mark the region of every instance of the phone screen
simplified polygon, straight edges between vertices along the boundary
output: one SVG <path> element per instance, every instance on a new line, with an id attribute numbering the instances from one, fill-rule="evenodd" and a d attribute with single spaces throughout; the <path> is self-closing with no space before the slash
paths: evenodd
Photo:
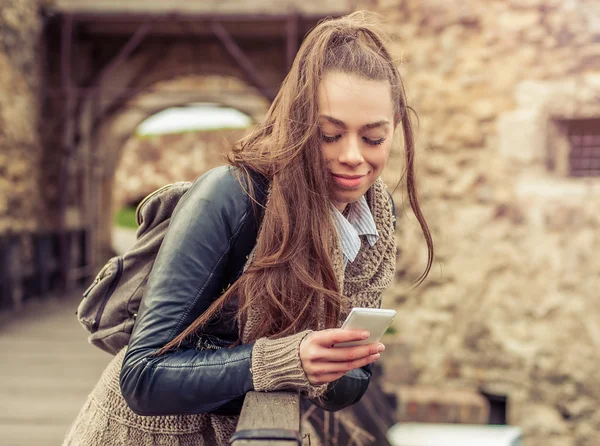
<path id="1" fill-rule="evenodd" d="M 359 329 L 366 330 L 370 332 L 369 338 L 363 340 L 340 343 L 335 345 L 335 347 L 344 347 L 370 344 L 378 342 L 394 319 L 396 312 L 395 310 L 383 309 L 361 308 L 353 308 L 341 328 L 344 329 Z"/>

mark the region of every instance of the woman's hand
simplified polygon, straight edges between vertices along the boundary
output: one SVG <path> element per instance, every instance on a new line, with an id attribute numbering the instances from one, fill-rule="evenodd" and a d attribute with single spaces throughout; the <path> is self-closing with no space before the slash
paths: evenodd
<path id="1" fill-rule="evenodd" d="M 333 346 L 339 343 L 363 340 L 369 337 L 369 333 L 362 330 L 328 329 L 312 332 L 304 338 L 300 345 L 300 360 L 305 373 L 310 383 L 315 386 L 325 384 L 337 380 L 350 370 L 361 367 L 373 362 L 379 358 L 381 353 L 385 348 L 382 342 L 359 346 L 334 348 Z"/>

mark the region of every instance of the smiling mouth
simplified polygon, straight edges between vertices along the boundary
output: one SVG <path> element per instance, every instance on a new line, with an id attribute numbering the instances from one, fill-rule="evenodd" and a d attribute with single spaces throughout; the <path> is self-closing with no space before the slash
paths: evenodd
<path id="1" fill-rule="evenodd" d="M 358 179 L 363 177 L 367 175 L 348 175 L 338 174 L 332 173 L 333 176 L 336 177 L 348 179 Z"/>
<path id="2" fill-rule="evenodd" d="M 339 187 L 346 189 L 354 189 L 361 186 L 363 182 L 367 175 L 341 175 L 332 173 L 332 177 L 335 184 Z"/>

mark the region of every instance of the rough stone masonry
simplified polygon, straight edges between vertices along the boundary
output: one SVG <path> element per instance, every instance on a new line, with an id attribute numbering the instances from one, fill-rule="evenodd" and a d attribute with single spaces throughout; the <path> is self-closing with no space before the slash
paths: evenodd
<path id="1" fill-rule="evenodd" d="M 592 1 L 555 1 L 551 0 L 503 1 L 374 0 L 361 2 L 362 6 L 380 11 L 388 18 L 396 35 L 394 46 L 404 74 L 409 101 L 419 115 L 417 171 L 424 209 L 433 233 L 438 254 L 431 275 L 423 285 L 415 289 L 409 288 L 424 266 L 424 244 L 414 217 L 400 209 L 398 216 L 398 278 L 385 303 L 400 310 L 395 325 L 407 355 L 389 359 L 386 378 L 403 368 L 397 384 L 468 388 L 508 397 L 508 422 L 524 428 L 526 446 L 592 446 L 600 444 L 600 326 L 600 199 L 600 178 L 573 178 L 547 168 L 547 160 L 557 137 L 549 132 L 563 119 L 600 118 L 600 3 Z M 399 179 L 402 151 L 397 149 L 397 169 L 388 169 L 390 189 Z M 402 202 L 403 190 L 395 191 L 396 202 Z"/>
<path id="2" fill-rule="evenodd" d="M 0 7 L 0 233 L 29 231 L 36 229 L 40 220 L 39 174 L 41 169 L 41 150 L 38 132 L 39 89 L 40 81 L 39 75 L 38 40 L 41 29 L 35 2 L 20 0 L 3 0 Z"/>

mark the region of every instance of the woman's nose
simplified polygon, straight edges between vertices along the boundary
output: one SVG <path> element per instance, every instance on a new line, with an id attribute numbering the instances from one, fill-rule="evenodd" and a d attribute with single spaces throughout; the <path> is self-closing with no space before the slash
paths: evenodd
<path id="1" fill-rule="evenodd" d="M 357 165 L 361 164 L 364 160 L 361 152 L 358 138 L 346 138 L 345 144 L 343 144 L 341 152 L 339 158 L 340 163 L 351 165 Z"/>

